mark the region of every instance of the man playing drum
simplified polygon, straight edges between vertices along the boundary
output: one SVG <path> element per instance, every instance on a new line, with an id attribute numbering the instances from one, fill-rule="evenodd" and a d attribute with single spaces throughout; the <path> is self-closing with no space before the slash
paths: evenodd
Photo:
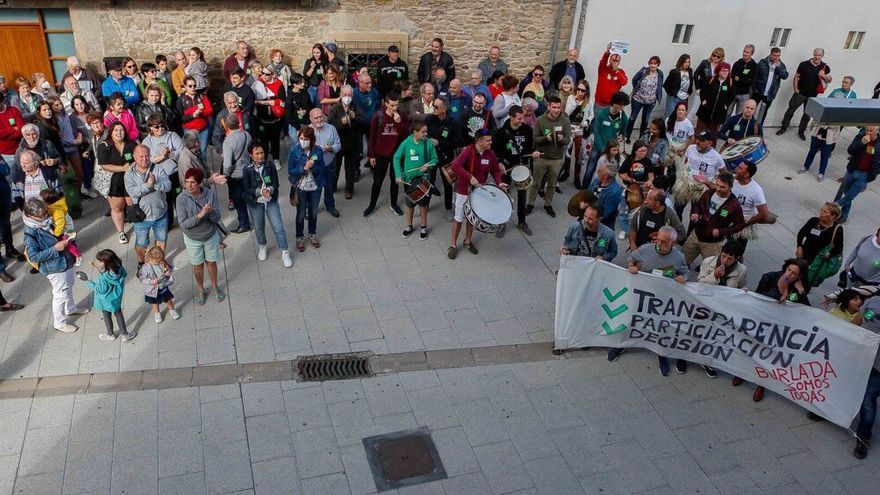
<path id="1" fill-rule="evenodd" d="M 504 191 L 508 191 L 508 185 L 502 182 L 502 175 L 504 171 L 491 147 L 492 143 L 491 132 L 487 129 L 480 129 L 475 132 L 475 144 L 465 147 L 451 165 L 456 176 L 455 212 L 450 244 L 446 254 L 451 259 L 455 259 L 458 253 L 457 240 L 464 218 L 464 205 L 468 198 L 469 188 L 476 188 L 483 184 L 491 173 L 495 183 Z M 475 255 L 479 253 L 472 241 L 474 227 L 471 223 L 467 223 L 463 247 Z M 509 200 L 504 196 L 505 201 Z"/>
<path id="2" fill-rule="evenodd" d="M 414 209 L 417 204 L 420 208 L 420 239 L 425 240 L 428 236 L 428 225 L 427 220 L 431 186 L 429 180 L 430 171 L 438 164 L 438 157 L 433 143 L 427 136 L 427 127 L 425 121 L 416 121 L 411 126 L 412 134 L 403 141 L 395 153 L 393 159 L 394 173 L 398 184 L 404 183 L 406 215 L 407 225 L 402 232 L 402 237 L 408 238 L 413 231 L 413 223 Z"/>
<path id="3" fill-rule="evenodd" d="M 757 105 L 754 100 L 748 98 L 743 105 L 743 109 L 742 113 L 732 116 L 724 123 L 719 132 L 718 138 L 725 142 L 721 149 L 733 144 L 742 139 L 752 136 L 757 136 L 763 138 L 763 128 L 755 113 Z"/>
<path id="4" fill-rule="evenodd" d="M 509 119 L 495 133 L 493 138 L 492 147 L 501 163 L 507 168 L 507 174 L 504 181 L 509 185 L 511 181 L 510 173 L 513 168 L 520 165 L 527 166 L 530 170 L 532 160 L 540 156 L 540 152 L 533 150 L 533 143 L 532 128 L 523 122 L 523 109 L 517 105 L 513 105 L 509 111 Z M 527 189 L 517 188 L 517 228 L 525 234 L 531 236 L 532 232 L 526 222 L 526 215 L 525 211 L 527 198 L 526 193 Z"/>

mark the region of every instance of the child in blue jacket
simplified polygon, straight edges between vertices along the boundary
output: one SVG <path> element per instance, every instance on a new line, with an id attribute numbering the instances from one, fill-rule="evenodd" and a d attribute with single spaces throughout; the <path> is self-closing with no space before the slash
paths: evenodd
<path id="1" fill-rule="evenodd" d="M 87 281 L 86 286 L 94 292 L 94 307 L 102 312 L 106 332 L 99 335 L 100 340 L 112 341 L 121 335 L 122 341 L 128 341 L 134 339 L 137 331 L 129 332 L 121 309 L 124 287 L 124 283 L 127 273 L 120 259 L 115 252 L 109 249 L 105 249 L 98 252 L 92 264 L 100 273 L 94 281 Z M 114 330 L 112 317 L 115 317 L 118 327 L 118 332 Z"/>

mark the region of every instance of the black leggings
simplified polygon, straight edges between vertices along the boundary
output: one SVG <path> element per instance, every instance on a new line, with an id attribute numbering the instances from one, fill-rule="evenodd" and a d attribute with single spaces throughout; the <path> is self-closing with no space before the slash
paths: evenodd
<path id="1" fill-rule="evenodd" d="M 171 189 L 165 193 L 167 209 L 166 214 L 168 226 L 169 229 L 174 225 L 174 215 L 176 202 L 176 198 L 178 197 L 181 186 L 179 179 L 179 175 L 176 171 L 168 177 L 171 183 Z"/>
<path id="2" fill-rule="evenodd" d="M 382 184 L 387 174 L 390 174 L 390 185 L 389 189 L 390 195 L 391 205 L 398 205 L 398 200 L 399 188 L 395 176 L 393 167 L 390 166 L 392 157 L 377 157 L 375 166 L 373 169 L 373 182 L 371 190 L 370 205 L 375 207 L 382 187 Z"/>
<path id="3" fill-rule="evenodd" d="M 515 190 L 517 199 L 516 209 L 517 217 L 517 224 L 524 224 L 526 220 L 526 212 L 525 212 L 527 201 L 527 189 L 518 189 L 513 187 L 511 178 L 509 173 L 502 176 L 502 182 L 510 186 L 510 190 Z"/>
<path id="4" fill-rule="evenodd" d="M 345 186 L 345 192 L 353 192 L 356 174 L 359 164 L 359 152 L 356 150 L 343 150 L 342 152 L 336 155 L 336 166 L 334 184 L 338 184 L 338 179 L 341 172 L 344 168 Z"/>
<path id="5" fill-rule="evenodd" d="M 117 336 L 127 333 L 127 328 L 124 316 L 121 310 L 112 313 L 112 316 L 115 316 L 117 324 L 119 328 L 119 332 L 114 332 L 114 325 L 111 316 L 111 312 L 102 310 L 103 319 L 107 335 L 113 335 Z"/>

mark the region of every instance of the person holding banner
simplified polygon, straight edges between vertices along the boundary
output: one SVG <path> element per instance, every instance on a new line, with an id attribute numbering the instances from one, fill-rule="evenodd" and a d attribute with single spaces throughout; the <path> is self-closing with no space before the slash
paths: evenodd
<path id="1" fill-rule="evenodd" d="M 711 285 L 718 285 L 736 288 L 745 289 L 747 284 L 747 269 L 744 264 L 740 263 L 738 260 L 741 255 L 740 245 L 735 241 L 731 240 L 726 242 L 722 248 L 720 255 L 707 257 L 702 262 L 697 280 L 699 282 Z"/>
<path id="2" fill-rule="evenodd" d="M 684 284 L 689 270 L 681 251 L 676 248 L 677 232 L 675 228 L 664 225 L 659 230 L 652 244 L 645 244 L 629 255 L 627 259 L 628 269 L 633 274 L 640 272 L 654 273 L 669 278 L 673 278 L 676 282 Z M 668 376 L 670 370 L 667 358 L 658 355 L 659 371 L 662 376 Z M 625 348 L 609 348 L 607 355 L 608 361 L 613 362 L 624 352 Z"/>
<path id="3" fill-rule="evenodd" d="M 756 293 L 775 299 L 781 304 L 785 301 L 789 301 L 810 306 L 807 294 L 810 288 L 807 282 L 807 274 L 809 265 L 801 258 L 789 258 L 783 263 L 782 270 L 770 272 L 763 274 L 755 290 Z M 761 386 L 757 386 L 753 395 L 753 402 L 760 402 L 763 398 L 765 389 Z M 741 378 L 735 376 L 732 380 L 732 385 L 736 387 L 745 381 Z"/>
<path id="4" fill-rule="evenodd" d="M 876 416 L 877 400 L 880 395 L 880 351 L 875 357 L 869 377 L 863 401 L 859 411 L 856 432 L 856 445 L 852 453 L 858 460 L 866 457 L 869 444 L 872 437 L 872 431 Z M 860 308 L 864 319 L 860 326 L 876 334 L 880 334 L 880 298 L 872 297 L 864 302 Z"/>
<path id="5" fill-rule="evenodd" d="M 570 226 L 564 240 L 564 244 L 560 249 L 560 254 L 565 255 L 591 257 L 610 262 L 617 256 L 618 248 L 613 230 L 600 223 L 601 214 L 599 205 L 589 203 L 583 210 L 583 217 L 573 222 Z"/>

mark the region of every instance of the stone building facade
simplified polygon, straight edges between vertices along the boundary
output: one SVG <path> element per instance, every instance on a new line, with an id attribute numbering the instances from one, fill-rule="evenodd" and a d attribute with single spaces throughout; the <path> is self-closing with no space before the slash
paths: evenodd
<path id="1" fill-rule="evenodd" d="M 271 0 L 261 1 L 177 0 L 8 0 L 9 8 L 69 8 L 78 57 L 87 65 L 98 68 L 103 57 L 129 55 L 139 62 L 151 61 L 156 54 L 198 45 L 205 53 L 209 66 L 216 70 L 232 49 L 236 39 L 246 39 L 254 48 L 259 58 L 265 62 L 270 49 L 279 48 L 285 52 L 287 62 L 298 72 L 309 53 L 314 42 L 336 41 L 349 49 L 359 49 L 372 40 L 384 48 L 391 43 L 398 44 L 413 73 L 419 58 L 436 35 L 443 38 L 460 71 L 475 68 L 490 46 L 498 44 L 513 73 L 520 77 L 534 66 L 563 58 L 569 41 L 575 7 L 575 0 L 509 0 L 470 8 L 469 4 L 444 0 Z M 550 56 L 555 37 L 557 41 L 555 55 Z"/>

